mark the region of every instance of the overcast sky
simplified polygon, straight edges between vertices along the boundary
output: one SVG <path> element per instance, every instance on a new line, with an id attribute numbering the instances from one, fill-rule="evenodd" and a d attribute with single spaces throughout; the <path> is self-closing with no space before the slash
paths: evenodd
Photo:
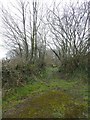
<path id="1" fill-rule="evenodd" d="M 45 6 L 45 4 L 50 5 L 55 1 L 57 3 L 63 2 L 61 3 L 63 4 L 67 4 L 71 2 L 74 2 L 75 4 L 76 0 L 39 0 L 40 4 L 42 1 L 44 4 Z M 3 43 L 3 39 L 0 33 L 0 59 L 4 57 L 5 57 L 5 55 L 7 51 L 6 49 L 2 47 Z M 0 0 L 0 5 L 2 5 L 3 3 L 4 7 L 10 6 L 10 2 L 13 2 L 15 5 L 16 0 Z M 2 24 L 2 20 L 0 18 L 0 26 Z M 77 0 L 80 2 L 85 1 L 85 0 Z M 1 26 L 0 28 L 1 30 Z M 33 0 L 31 0 L 31 1 L 32 1 Z M 89 0 L 86 0 L 87 1 Z M 12 9 L 12 11 L 13 11 L 13 10 Z M 1 16 L 1 15 L 0 14 L 0 16 Z"/>

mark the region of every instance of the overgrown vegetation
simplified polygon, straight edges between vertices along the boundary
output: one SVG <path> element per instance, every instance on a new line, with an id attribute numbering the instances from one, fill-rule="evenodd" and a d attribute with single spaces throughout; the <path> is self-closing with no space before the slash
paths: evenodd
<path id="1" fill-rule="evenodd" d="M 46 118 L 44 117 L 49 118 L 51 117 L 58 118 L 56 117 L 61 118 L 86 118 L 87 116 L 87 104 L 84 102 L 81 103 L 81 101 L 73 99 L 72 97 L 68 95 L 64 92 L 63 91 L 59 91 L 53 90 L 54 91 L 49 91 L 48 93 L 46 92 L 41 95 L 32 97 L 30 101 L 28 100 L 27 102 L 27 100 L 23 102 L 22 103 L 24 107 L 23 111 L 20 104 L 17 106 L 20 108 L 18 108 L 17 112 L 16 109 L 15 111 L 14 109 L 12 114 L 10 113 L 11 114 L 6 114 L 6 117 L 27 118 Z M 19 110 L 21 111 L 19 112 L 21 113 L 17 114 L 19 111 L 18 110 Z M 27 103 L 27 104 L 25 103 L 26 101 Z M 17 107 L 15 108 L 17 109 Z"/>
<path id="2" fill-rule="evenodd" d="M 26 117 L 31 118 L 45 118 L 43 117 L 52 118 L 88 118 L 88 110 L 87 112 L 88 106 L 88 59 L 89 55 L 88 50 L 89 31 L 88 27 L 89 15 L 90 11 L 89 10 L 89 2 L 84 2 L 79 5 L 78 1 L 76 4 L 72 4 L 65 6 L 62 10 L 60 4 L 56 5 L 55 1 L 51 9 L 47 8 L 46 13 L 43 12 L 43 7 L 40 12 L 38 2 L 34 1 L 31 8 L 30 5 L 32 4 L 27 1 L 18 0 L 16 4 L 17 4 L 17 8 L 13 6 L 11 6 L 18 11 L 20 15 L 20 19 L 19 20 L 17 14 L 12 13 L 8 10 L 3 7 L 2 12 L 2 17 L 5 29 L 3 33 L 5 38 L 5 47 L 10 50 L 7 54 L 7 58 L 3 59 L 2 64 L 2 71 L 3 79 L 2 77 L 3 100 L 3 117 L 22 118 Z M 30 9 L 33 8 L 33 10 Z"/>
<path id="3" fill-rule="evenodd" d="M 82 80 L 83 78 L 84 77 L 78 79 L 78 76 L 72 76 L 70 80 L 70 78 L 66 80 L 62 79 L 58 71 L 58 68 L 56 67 L 48 67 L 48 68 L 42 71 L 37 75 L 34 74 L 34 78 L 33 76 L 32 80 L 30 76 L 26 76 L 28 77 L 28 82 L 22 86 L 22 85 L 11 87 L 7 90 L 6 91 L 4 96 L 3 97 L 3 118 L 4 116 L 9 117 L 18 117 L 22 118 L 24 117 L 28 118 L 35 117 L 46 117 L 47 114 L 47 117 L 63 118 L 67 118 L 73 117 L 71 118 L 81 117 L 79 118 L 85 117 L 85 119 L 88 115 L 87 108 L 88 110 L 88 102 L 87 104 L 88 98 L 88 83 Z M 18 112 L 20 112 L 20 114 L 15 113 L 16 110 L 13 110 L 13 108 L 16 109 L 19 107 Z M 21 112 L 22 110 L 20 109 L 22 109 L 21 105 L 23 105 L 23 112 Z M 10 112 L 11 109 L 13 112 Z M 80 75 L 80 74 L 81 73 L 77 74 Z M 42 102 L 45 101 L 44 103 Z M 29 101 L 30 99 L 30 103 Z M 37 107 L 38 105 L 38 109 Z M 68 102 L 65 102 L 66 101 Z"/>

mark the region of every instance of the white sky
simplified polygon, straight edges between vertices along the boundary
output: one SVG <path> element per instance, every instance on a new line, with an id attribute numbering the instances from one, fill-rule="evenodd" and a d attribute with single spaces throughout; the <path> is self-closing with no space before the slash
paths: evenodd
<path id="1" fill-rule="evenodd" d="M 45 4 L 49 5 L 53 4 L 51 3 L 55 1 L 57 3 L 63 2 L 61 3 L 66 4 L 64 3 L 68 4 L 70 2 L 74 2 L 74 4 L 77 0 L 39 0 L 40 4 L 42 1 L 44 4 L 45 6 Z M 5 57 L 5 55 L 7 51 L 6 49 L 2 47 L 3 43 L 3 39 L 0 33 L 0 59 L 4 57 Z M 17 1 L 15 0 L 0 0 L 0 4 L 2 5 L 2 3 L 5 7 L 10 6 L 10 2 L 15 3 Z M 2 24 L 2 20 L 0 18 L 0 26 Z M 86 1 L 84 0 L 78 0 L 79 2 Z M 1 30 L 1 26 L 0 28 Z M 31 1 L 32 1 L 33 0 L 31 0 Z M 89 0 L 86 0 L 87 1 Z M 1 6 L 0 5 L 0 7 L 1 7 Z M 1 15 L 0 14 L 0 16 L 1 16 Z"/>

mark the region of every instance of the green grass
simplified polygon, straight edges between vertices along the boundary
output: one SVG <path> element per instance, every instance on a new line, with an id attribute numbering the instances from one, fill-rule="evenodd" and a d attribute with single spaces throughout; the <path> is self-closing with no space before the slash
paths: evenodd
<path id="1" fill-rule="evenodd" d="M 17 105 L 21 104 L 22 103 L 23 105 L 24 100 L 26 100 L 28 98 L 32 98 L 33 103 L 33 105 L 35 101 L 36 106 L 40 105 L 40 110 L 42 107 L 42 112 L 41 109 L 39 114 L 36 109 L 30 102 L 30 107 L 27 107 L 24 112 L 27 111 L 31 111 L 28 115 L 28 117 L 35 117 L 37 114 L 40 118 L 40 116 L 40 115 L 44 114 L 44 116 L 41 116 L 42 117 L 49 116 L 49 117 L 51 116 L 47 115 L 48 113 L 52 116 L 51 117 L 63 117 L 68 116 L 70 117 L 72 112 L 73 114 L 72 118 L 73 117 L 76 117 L 74 116 L 78 113 L 74 111 L 76 111 L 81 112 L 77 110 L 79 110 L 85 111 L 87 107 L 88 95 L 88 84 L 78 79 L 78 81 L 76 78 L 71 80 L 66 80 L 60 79 L 57 75 L 57 68 L 49 68 L 45 71 L 42 71 L 38 77 L 36 79 L 36 83 L 35 81 L 31 83 L 30 81 L 27 85 L 26 85 L 22 87 L 16 87 L 12 89 L 8 92 L 7 93 L 3 98 L 3 111 L 8 111 L 6 110 L 11 109 Z M 68 101 L 67 105 L 66 103 L 64 103 L 60 104 L 59 100 L 61 101 Z M 25 117 L 27 114 L 25 114 L 21 113 L 19 117 Z M 71 109 L 69 105 L 70 101 L 72 104 L 73 110 L 71 110 L 72 108 Z M 51 102 L 50 112 L 48 107 Z M 40 101 L 42 101 L 42 99 L 47 102 L 43 103 Z M 40 96 L 42 97 L 37 97 L 33 98 L 35 96 Z M 55 99 L 58 98 L 58 101 Z M 67 110 L 66 107 L 69 107 Z M 80 116 L 83 116 L 81 113 Z M 59 99 L 58 97 L 59 95 L 60 97 Z M 56 97 L 54 100 L 55 95 Z M 71 114 L 70 112 L 67 111 L 71 111 Z M 47 111 L 47 112 L 44 111 L 48 110 Z M 51 98 L 49 97 L 52 96 Z M 61 99 L 62 96 L 62 100 Z M 29 78 L 28 79 L 29 81 Z M 85 110 L 84 109 L 85 108 Z"/>
<path id="2" fill-rule="evenodd" d="M 88 100 L 88 89 L 87 84 L 83 84 L 77 81 L 73 81 L 59 80 L 49 80 L 51 81 L 47 84 L 44 82 L 36 82 L 33 84 L 29 84 L 22 87 L 17 87 L 14 89 L 10 89 L 12 90 L 8 93 L 7 94 L 3 99 L 3 106 L 4 108 L 11 107 L 14 105 L 18 104 L 23 98 L 26 98 L 31 95 L 36 94 L 40 94 L 49 90 L 56 89 L 67 92 L 67 94 L 71 94 L 74 98 L 78 99 L 79 98 L 83 98 L 83 100 Z"/>
<path id="3" fill-rule="evenodd" d="M 57 81 L 55 80 L 51 82 L 50 85 L 52 87 L 56 88 L 61 89 L 70 93 L 72 93 L 72 96 L 74 93 L 75 97 L 77 95 L 81 97 L 85 97 L 88 96 L 88 84 L 83 83 L 79 81 L 74 81 L 76 80 L 72 81 L 61 80 Z"/>
<path id="4" fill-rule="evenodd" d="M 78 118 L 87 117 L 87 104 L 84 102 L 79 101 L 71 98 L 73 97 L 69 95 L 63 91 L 53 90 L 49 90 L 51 91 L 46 92 L 41 95 L 33 97 L 32 96 L 32 100 L 31 98 L 29 102 L 29 99 L 23 102 L 22 103 L 24 109 L 22 110 L 21 104 L 20 106 L 19 104 L 19 108 L 15 110 L 11 115 L 10 113 L 10 117 L 7 113 L 6 117 L 8 118 L 8 117 L 25 118 L 38 118 L 36 117 L 41 118 L 39 117 L 44 118 L 51 118 L 49 117 L 54 118 L 71 118 L 71 117 L 73 118 L 80 117 Z"/>
<path id="5" fill-rule="evenodd" d="M 14 104 L 15 104 L 22 100 L 22 99 L 27 97 L 32 94 L 44 91 L 49 88 L 45 85 L 46 84 L 39 82 L 35 82 L 37 83 L 32 84 L 34 85 L 30 84 L 26 85 L 22 87 L 17 87 L 13 89 L 10 90 L 9 93 L 7 93 L 5 97 L 3 99 L 3 106 L 5 109 L 7 105 L 8 106 L 10 102 L 10 106 L 11 106 L 12 108 L 11 103 Z"/>

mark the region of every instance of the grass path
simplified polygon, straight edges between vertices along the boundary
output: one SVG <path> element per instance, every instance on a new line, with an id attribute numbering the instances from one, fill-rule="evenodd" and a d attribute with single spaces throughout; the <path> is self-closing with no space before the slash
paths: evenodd
<path id="1" fill-rule="evenodd" d="M 46 92 L 40 95 L 41 94 L 37 95 L 36 95 L 32 97 L 30 97 L 24 100 L 23 101 L 22 103 L 17 105 L 6 112 L 4 115 L 6 118 L 14 118 L 12 117 L 17 118 L 38 118 L 36 117 L 41 118 L 56 118 L 54 117 L 63 118 L 68 118 L 66 117 L 71 118 L 86 117 L 87 115 L 87 108 L 85 103 L 77 100 L 75 100 L 69 95 L 68 95 L 63 91 L 56 90 L 52 90 L 47 92 Z"/>
<path id="2" fill-rule="evenodd" d="M 26 85 L 23 87 L 16 88 L 10 91 L 3 99 L 3 117 L 10 118 L 10 117 L 13 118 L 82 118 L 87 117 L 87 109 L 88 107 L 87 102 L 88 98 L 87 91 L 87 85 L 79 81 L 71 81 L 61 80 L 56 74 L 57 70 L 56 68 L 52 69 L 51 68 L 46 70 L 47 73 L 44 74 L 35 83 Z M 47 77 L 46 75 L 47 74 Z"/>

